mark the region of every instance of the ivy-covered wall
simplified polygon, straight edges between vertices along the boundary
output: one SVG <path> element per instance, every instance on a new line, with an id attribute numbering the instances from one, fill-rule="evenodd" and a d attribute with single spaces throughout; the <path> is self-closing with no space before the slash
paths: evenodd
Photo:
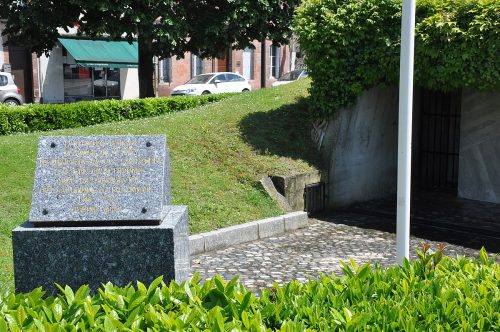
<path id="1" fill-rule="evenodd" d="M 306 52 L 306 64 L 312 77 L 311 96 L 311 107 L 315 116 L 323 118 L 333 115 L 336 110 L 353 104 L 358 96 L 372 87 L 397 84 L 399 77 L 399 64 L 401 17 L 401 0 L 304 0 L 297 11 L 295 19 L 295 28 L 301 47 Z M 482 90 L 500 90 L 500 0 L 418 0 L 416 15 L 415 58 L 415 85 L 436 90 L 449 91 L 464 87 Z"/>

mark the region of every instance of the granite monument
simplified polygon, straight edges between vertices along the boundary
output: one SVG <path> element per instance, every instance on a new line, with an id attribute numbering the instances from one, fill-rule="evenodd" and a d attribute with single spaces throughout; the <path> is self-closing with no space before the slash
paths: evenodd
<path id="1" fill-rule="evenodd" d="M 13 230 L 13 247 L 15 286 L 18 291 L 27 292 L 40 285 L 51 292 L 56 290 L 55 283 L 76 288 L 87 283 L 94 290 L 108 281 L 121 286 L 137 280 L 147 283 L 162 275 L 166 281 L 171 280 L 181 281 L 189 276 L 190 262 L 188 243 L 187 206 L 171 206 L 169 159 L 165 135 L 129 135 L 125 136 L 55 137 L 41 137 L 39 142 L 31 209 L 28 222 Z"/>

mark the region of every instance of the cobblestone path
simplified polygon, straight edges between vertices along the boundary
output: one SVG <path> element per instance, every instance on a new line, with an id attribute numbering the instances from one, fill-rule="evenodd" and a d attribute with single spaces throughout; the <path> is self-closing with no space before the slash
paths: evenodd
<path id="1" fill-rule="evenodd" d="M 311 219 L 309 227 L 279 236 L 233 246 L 227 248 L 198 255 L 192 257 L 192 272 L 199 272 L 202 280 L 219 274 L 228 280 L 238 275 L 245 286 L 257 291 L 263 287 L 270 287 L 273 280 L 280 284 L 295 279 L 302 281 L 315 278 L 321 274 L 340 274 L 340 260 L 346 261 L 350 258 L 354 259 L 357 263 L 376 262 L 385 266 L 395 264 L 396 244 L 396 236 L 392 233 Z M 478 250 L 447 244 L 445 254 L 452 257 L 459 255 L 477 258 Z M 413 259 L 422 242 L 431 244 L 431 248 L 437 248 L 437 242 L 430 241 L 412 237 L 410 252 Z"/>

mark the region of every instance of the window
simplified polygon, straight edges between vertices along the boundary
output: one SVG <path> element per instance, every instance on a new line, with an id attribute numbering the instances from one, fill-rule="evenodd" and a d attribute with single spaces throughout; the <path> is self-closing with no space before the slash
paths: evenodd
<path id="1" fill-rule="evenodd" d="M 228 81 L 227 74 L 221 74 L 217 75 L 214 79 L 215 80 L 213 81 L 218 80 L 222 83 L 226 82 Z"/>
<path id="2" fill-rule="evenodd" d="M 243 76 L 248 80 L 253 80 L 254 78 L 254 49 L 249 47 L 248 47 L 243 50 Z"/>
<path id="3" fill-rule="evenodd" d="M 186 84 L 205 84 L 209 82 L 214 76 L 213 74 L 201 74 L 203 75 L 198 75 L 190 79 Z"/>
<path id="4" fill-rule="evenodd" d="M 3 75 L 0 75 L 0 86 L 6 86 L 8 84 L 8 80 L 7 76 Z"/>
<path id="5" fill-rule="evenodd" d="M 74 64 L 63 63 L 64 87 L 64 93 L 65 97 L 70 96 L 76 98 L 75 101 L 77 100 L 92 99 L 93 91 L 92 72 L 92 68 L 84 67 L 80 67 Z M 85 96 L 89 97 L 87 98 L 80 99 Z M 68 99 L 68 101 L 73 101 L 73 99 Z"/>
<path id="6" fill-rule="evenodd" d="M 231 82 L 241 82 L 245 80 L 244 78 L 235 74 L 227 74 L 227 80 Z"/>
<path id="7" fill-rule="evenodd" d="M 270 77 L 273 78 L 277 78 L 279 77 L 280 59 L 280 47 L 272 45 L 270 47 Z"/>
<path id="8" fill-rule="evenodd" d="M 160 82 L 165 83 L 171 83 L 172 81 L 172 59 L 170 58 L 166 58 L 160 61 Z"/>
<path id="9" fill-rule="evenodd" d="M 191 77 L 205 73 L 204 72 L 203 59 L 193 54 L 191 57 Z"/>
<path id="10" fill-rule="evenodd" d="M 120 99 L 120 73 L 119 69 L 109 68 L 94 68 L 93 77 L 94 75 L 94 98 L 97 99 L 115 98 Z"/>

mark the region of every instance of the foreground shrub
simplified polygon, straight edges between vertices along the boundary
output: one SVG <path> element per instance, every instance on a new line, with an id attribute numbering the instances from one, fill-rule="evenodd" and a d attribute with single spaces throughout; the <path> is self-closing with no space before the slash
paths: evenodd
<path id="1" fill-rule="evenodd" d="M 318 118 L 330 116 L 340 108 L 352 105 L 362 92 L 378 85 L 393 85 L 399 82 L 399 66 L 401 23 L 401 0 L 304 0 L 296 13 L 295 23 L 300 45 L 306 55 L 305 61 L 312 79 L 311 94 L 313 111 Z M 415 52 L 415 85 L 435 90 L 450 91 L 463 87 L 485 90 L 500 90 L 500 64 L 498 55 L 500 44 L 500 0 L 417 0 L 416 9 Z"/>
<path id="2" fill-rule="evenodd" d="M 101 123 L 135 119 L 156 116 L 162 114 L 170 113 L 192 108 L 227 98 L 230 94 L 218 94 L 214 95 L 175 97 L 151 98 L 132 100 L 113 100 L 93 101 L 64 104 L 31 104 L 15 107 L 10 107 L 0 103 L 0 135 L 22 132 L 43 131 L 87 126 Z"/>
<path id="3" fill-rule="evenodd" d="M 500 330 L 500 295 L 499 288 L 500 266 L 482 250 L 478 260 L 442 257 L 441 249 L 432 254 L 425 247 L 418 260 L 387 269 L 368 265 L 358 266 L 352 261 L 343 265 L 344 277 L 321 277 L 317 280 L 302 284 L 296 281 L 264 291 L 259 299 L 234 279 L 226 283 L 217 277 L 201 284 L 196 276 L 189 282 L 166 285 L 159 277 L 148 287 L 138 282 L 137 287 L 129 286 L 120 288 L 107 283 L 92 297 L 87 287 L 83 286 L 74 293 L 69 287 L 61 288 L 61 294 L 56 297 L 45 297 L 41 288 L 27 294 L 7 294 L 0 298 L 0 331 L 41 330 L 49 331 L 92 330 L 118 331 L 163 330 L 192 331 L 236 331 L 240 330 L 259 331 L 323 331 L 328 330 L 415 331 L 496 331 Z"/>

